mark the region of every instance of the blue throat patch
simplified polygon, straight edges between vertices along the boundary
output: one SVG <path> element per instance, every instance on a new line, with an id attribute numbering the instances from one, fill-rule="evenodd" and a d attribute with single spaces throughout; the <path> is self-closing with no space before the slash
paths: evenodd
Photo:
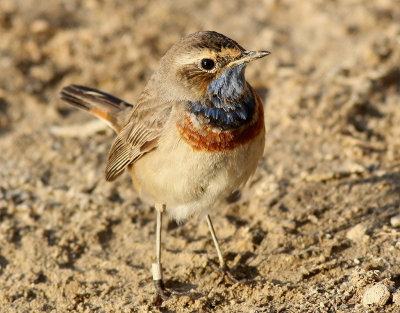
<path id="1" fill-rule="evenodd" d="M 246 83 L 244 75 L 245 64 L 241 64 L 227 69 L 207 86 L 207 100 L 199 102 L 189 102 L 190 111 L 204 120 L 210 125 L 219 127 L 225 130 L 237 128 L 245 124 L 252 119 L 255 107 L 255 100 L 250 88 L 246 88 Z"/>

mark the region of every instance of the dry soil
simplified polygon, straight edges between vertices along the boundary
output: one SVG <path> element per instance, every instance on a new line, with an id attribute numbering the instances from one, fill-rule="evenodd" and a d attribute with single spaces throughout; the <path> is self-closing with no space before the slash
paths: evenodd
<path id="1" fill-rule="evenodd" d="M 0 0 L 0 312 L 356 312 L 400 312 L 400 230 L 399 226 L 400 200 L 400 5 L 399 0 L 290 1 L 286 0 L 241 1 L 191 1 Z M 181 290 L 191 290 L 189 295 L 170 299 L 157 308 L 153 304 L 153 289 L 150 266 L 154 258 L 154 208 L 139 199 L 126 174 L 112 184 L 104 181 L 105 160 L 115 134 L 97 120 L 62 103 L 57 95 L 62 86 L 73 83 L 91 86 L 114 94 L 134 103 L 164 52 L 182 36 L 203 29 L 215 30 L 231 37 L 248 49 L 268 49 L 273 54 L 248 66 L 247 78 L 258 90 L 264 101 L 267 133 L 265 153 L 257 171 L 238 201 L 216 209 L 212 216 L 225 255 L 234 275 L 250 279 L 249 283 L 235 284 L 223 278 L 207 263 L 217 258 L 205 221 L 193 219 L 181 226 L 165 219 L 163 253 L 166 285 Z"/>

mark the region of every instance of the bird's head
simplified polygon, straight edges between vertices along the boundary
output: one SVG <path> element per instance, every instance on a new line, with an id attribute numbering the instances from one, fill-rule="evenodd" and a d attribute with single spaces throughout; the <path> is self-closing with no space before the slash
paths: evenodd
<path id="1" fill-rule="evenodd" d="M 212 31 L 202 31 L 187 36 L 182 39 L 169 50 L 163 58 L 161 62 L 160 71 L 163 79 L 167 79 L 172 82 L 171 86 L 177 86 L 168 90 L 177 98 L 182 98 L 177 100 L 202 101 L 209 99 L 217 98 L 222 102 L 236 99 L 241 95 L 246 85 L 244 75 L 244 71 L 247 64 L 252 61 L 264 57 L 270 53 L 267 51 L 247 51 L 233 40 L 219 33 Z"/>

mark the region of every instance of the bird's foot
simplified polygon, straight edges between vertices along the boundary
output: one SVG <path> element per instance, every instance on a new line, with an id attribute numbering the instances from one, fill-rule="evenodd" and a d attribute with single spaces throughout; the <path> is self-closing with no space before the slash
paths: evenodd
<path id="1" fill-rule="evenodd" d="M 190 292 L 186 291 L 179 291 L 173 290 L 164 286 L 163 280 L 159 279 L 161 280 L 154 280 L 154 281 L 156 292 L 154 303 L 157 307 L 161 305 L 163 301 L 168 300 L 170 297 L 175 296 L 179 296 L 190 295 Z"/>
<path id="2" fill-rule="evenodd" d="M 209 260 L 209 264 L 210 264 L 212 268 L 219 272 L 222 276 L 223 277 L 225 277 L 233 283 L 245 283 L 249 281 L 249 280 L 245 278 L 241 279 L 236 278 L 231 272 L 229 268 L 226 265 L 222 266 L 219 265 L 215 262 L 211 260 Z"/>
<path id="3" fill-rule="evenodd" d="M 154 302 L 155 305 L 157 306 L 161 305 L 163 301 L 168 299 L 172 294 L 167 288 L 166 289 L 162 280 L 154 280 L 154 283 L 156 291 L 156 296 Z"/>

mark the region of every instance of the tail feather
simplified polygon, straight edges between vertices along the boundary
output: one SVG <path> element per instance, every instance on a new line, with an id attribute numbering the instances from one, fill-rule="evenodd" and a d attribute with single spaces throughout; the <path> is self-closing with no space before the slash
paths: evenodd
<path id="1" fill-rule="evenodd" d="M 132 110 L 133 105 L 109 94 L 92 88 L 76 85 L 70 85 L 62 89 L 60 94 L 62 100 L 80 109 L 87 111 L 96 116 L 106 121 L 113 128 L 118 132 L 121 130 L 125 121 L 124 117 L 129 116 L 128 111 Z M 122 111 L 126 111 L 122 115 Z"/>

